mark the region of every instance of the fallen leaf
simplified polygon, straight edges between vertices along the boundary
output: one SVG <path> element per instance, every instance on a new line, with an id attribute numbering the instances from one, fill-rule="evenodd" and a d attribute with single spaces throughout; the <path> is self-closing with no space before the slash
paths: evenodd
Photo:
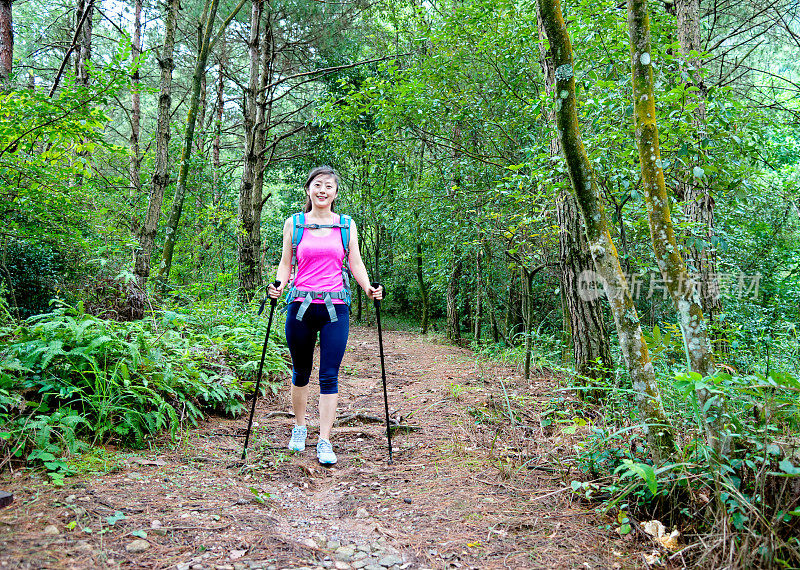
<path id="1" fill-rule="evenodd" d="M 657 542 L 670 551 L 676 551 L 680 548 L 678 540 L 680 533 L 677 529 L 673 530 L 669 535 L 666 534 L 666 530 L 663 524 L 657 520 L 653 520 L 642 523 L 642 527 L 646 533 L 655 538 Z"/>
<path id="2" fill-rule="evenodd" d="M 654 550 L 653 552 L 649 554 L 643 553 L 643 556 L 647 564 L 651 566 L 659 566 L 663 565 L 659 551 Z"/>
<path id="3" fill-rule="evenodd" d="M 230 559 L 232 560 L 236 560 L 242 557 L 246 554 L 246 550 L 232 550 L 229 555 Z"/>
<path id="4" fill-rule="evenodd" d="M 653 520 L 642 523 L 642 527 L 645 532 L 655 538 L 658 538 L 665 535 L 665 526 L 660 521 L 656 520 Z"/>
<path id="5" fill-rule="evenodd" d="M 678 540 L 680 533 L 677 529 L 672 531 L 669 536 L 663 536 L 658 538 L 659 541 L 663 546 L 671 551 L 675 551 L 679 550 L 680 546 Z"/>

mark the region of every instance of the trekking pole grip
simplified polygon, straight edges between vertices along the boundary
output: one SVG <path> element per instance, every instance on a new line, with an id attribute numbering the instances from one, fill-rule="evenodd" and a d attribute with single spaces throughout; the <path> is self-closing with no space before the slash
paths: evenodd
<path id="1" fill-rule="evenodd" d="M 271 306 L 274 307 L 277 305 L 277 298 L 271 298 L 270 301 Z M 272 283 L 275 288 L 279 288 L 281 283 L 281 281 L 280 280 L 276 280 Z"/>
<path id="2" fill-rule="evenodd" d="M 381 282 L 371 282 L 371 286 L 374 288 L 377 288 L 381 286 Z M 381 301 L 377 299 L 373 299 L 375 307 L 380 309 L 380 305 Z"/>

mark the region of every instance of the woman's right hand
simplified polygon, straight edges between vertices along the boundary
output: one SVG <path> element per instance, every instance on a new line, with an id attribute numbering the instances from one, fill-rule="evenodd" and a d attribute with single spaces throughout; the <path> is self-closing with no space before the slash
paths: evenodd
<path id="1" fill-rule="evenodd" d="M 282 294 L 285 287 L 285 283 L 279 283 L 279 287 L 275 287 L 274 283 L 270 283 L 268 286 L 268 296 L 273 299 L 277 299 L 281 297 Z"/>

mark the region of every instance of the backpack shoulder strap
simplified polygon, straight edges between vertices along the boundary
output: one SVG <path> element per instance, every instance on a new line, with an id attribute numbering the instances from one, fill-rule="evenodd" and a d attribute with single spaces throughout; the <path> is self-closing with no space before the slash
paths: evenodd
<path id="1" fill-rule="evenodd" d="M 292 274 L 296 271 L 297 265 L 297 249 L 302 237 L 304 229 L 305 221 L 304 213 L 297 213 L 292 215 L 292 257 L 290 269 L 290 277 L 289 275 L 290 285 L 293 281 L 294 275 Z"/>
<path id="2" fill-rule="evenodd" d="M 342 241 L 345 253 L 345 258 L 349 257 L 349 244 L 351 232 L 351 217 L 346 215 L 340 215 L 340 220 L 339 222 Z"/>
<path id="3" fill-rule="evenodd" d="M 301 241 L 305 225 L 305 217 L 304 213 L 297 213 L 292 216 L 292 225 L 293 227 L 292 242 L 293 249 L 296 253 L 296 249 L 300 242 Z"/>

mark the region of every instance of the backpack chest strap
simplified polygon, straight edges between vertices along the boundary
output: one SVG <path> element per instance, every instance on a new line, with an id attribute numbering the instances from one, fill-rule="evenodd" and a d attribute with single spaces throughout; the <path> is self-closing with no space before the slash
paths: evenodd
<path id="1" fill-rule="evenodd" d="M 306 229 L 328 229 L 337 228 L 341 229 L 350 226 L 346 226 L 342 223 L 336 224 L 318 224 L 314 223 L 304 224 L 297 223 L 295 227 Z"/>

